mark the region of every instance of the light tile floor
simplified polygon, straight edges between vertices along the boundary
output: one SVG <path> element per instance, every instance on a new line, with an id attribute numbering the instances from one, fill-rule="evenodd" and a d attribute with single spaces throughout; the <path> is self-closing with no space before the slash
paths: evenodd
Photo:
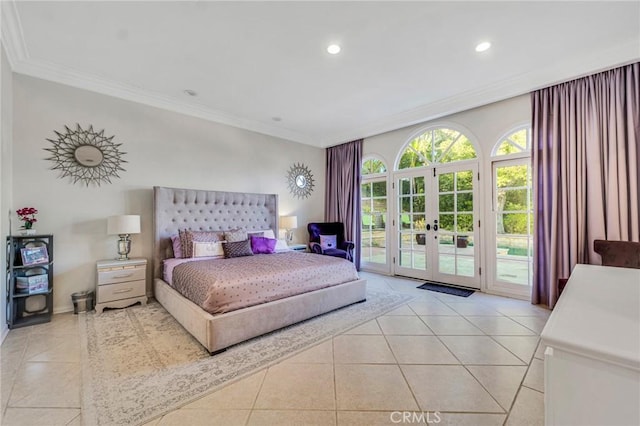
<path id="1" fill-rule="evenodd" d="M 447 425 L 543 425 L 543 350 L 539 346 L 539 334 L 551 312 L 526 302 L 479 293 L 464 298 L 415 289 L 418 283 L 414 280 L 363 273 L 370 287 L 390 289 L 415 295 L 416 299 L 388 313 L 261 371 L 151 422 L 146 426 L 191 425 L 388 425 L 403 423 L 428 423 Z M 80 355 L 77 315 L 58 314 L 51 323 L 11 331 L 1 347 L 0 400 L 2 404 L 2 425 L 82 425 Z"/>

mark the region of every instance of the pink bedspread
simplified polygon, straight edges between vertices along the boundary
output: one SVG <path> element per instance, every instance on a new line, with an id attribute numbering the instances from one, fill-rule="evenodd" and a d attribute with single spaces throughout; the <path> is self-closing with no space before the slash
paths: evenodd
<path id="1" fill-rule="evenodd" d="M 183 263 L 174 267 L 172 285 L 176 290 L 211 314 L 223 313 L 351 281 L 358 279 L 358 274 L 353 264 L 343 259 L 315 254 L 294 252 L 275 254 L 265 254 L 228 259 L 200 260 Z"/>

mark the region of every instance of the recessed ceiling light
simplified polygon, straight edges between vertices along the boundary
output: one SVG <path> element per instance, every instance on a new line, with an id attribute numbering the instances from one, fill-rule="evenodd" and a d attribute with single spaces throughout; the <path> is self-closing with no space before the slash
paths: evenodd
<path id="1" fill-rule="evenodd" d="M 476 52 L 483 52 L 487 50 L 491 47 L 491 43 L 489 42 L 481 42 L 475 47 Z"/>
<path id="2" fill-rule="evenodd" d="M 282 118 L 277 116 L 273 116 L 275 117 L 272 117 L 272 120 L 276 122 L 278 122 L 282 121 Z"/>
<path id="3" fill-rule="evenodd" d="M 340 52 L 341 51 L 341 47 L 339 45 L 335 44 L 332 44 L 327 47 L 327 52 L 334 55 Z"/>
<path id="4" fill-rule="evenodd" d="M 183 91 L 186 95 L 194 97 L 197 96 L 197 92 L 193 90 L 189 89 L 186 89 Z"/>

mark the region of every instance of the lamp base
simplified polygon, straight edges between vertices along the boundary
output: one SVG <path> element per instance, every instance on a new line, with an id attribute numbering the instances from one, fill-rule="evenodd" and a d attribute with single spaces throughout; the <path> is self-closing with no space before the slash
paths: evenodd
<path id="1" fill-rule="evenodd" d="M 120 257 L 116 259 L 122 261 L 129 260 L 128 255 L 130 253 L 131 245 L 130 234 L 119 234 L 120 239 L 118 241 L 118 253 Z"/>

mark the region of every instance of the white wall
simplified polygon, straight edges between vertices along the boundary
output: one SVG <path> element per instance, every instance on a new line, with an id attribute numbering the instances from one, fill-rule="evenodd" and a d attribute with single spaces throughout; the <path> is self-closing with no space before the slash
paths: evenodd
<path id="1" fill-rule="evenodd" d="M 480 218 L 485 225 L 490 217 L 491 178 L 491 152 L 496 142 L 508 132 L 518 126 L 530 123 L 531 118 L 530 95 L 520 96 L 430 121 L 411 126 L 365 139 L 363 149 L 363 157 L 374 155 L 384 160 L 391 175 L 399 154 L 405 144 L 428 127 L 436 126 L 451 127 L 461 131 L 473 141 L 479 151 L 479 156 L 481 177 L 480 194 L 481 199 L 480 208 Z M 481 229 L 482 245 L 486 244 L 489 236 L 482 234 L 489 228 L 486 226 Z M 485 255 L 480 259 L 484 271 L 488 271 L 486 263 L 490 257 Z M 483 287 L 486 291 L 486 273 L 483 273 L 482 281 Z M 390 271 L 390 266 L 385 272 Z"/>
<path id="2" fill-rule="evenodd" d="M 54 313 L 72 309 L 70 293 L 94 288 L 95 279 L 95 261 L 116 256 L 116 237 L 106 235 L 106 217 L 118 214 L 141 214 L 142 233 L 132 237 L 132 256 L 152 258 L 152 186 L 164 186 L 202 189 L 272 193 L 279 194 L 280 214 L 296 214 L 300 225 L 293 240 L 306 241 L 306 222 L 323 219 L 325 162 L 324 150 L 299 144 L 78 89 L 16 74 L 14 78 L 13 179 L 13 210 L 25 206 L 35 206 L 39 211 L 36 227 L 39 233 L 54 233 L 55 258 L 54 263 Z M 54 130 L 64 131 L 64 124 L 72 128 L 77 122 L 84 128 L 91 124 L 95 130 L 105 129 L 105 136 L 116 135 L 112 142 L 124 144 L 119 148 L 125 152 L 124 172 L 110 184 L 86 187 L 58 177 L 58 172 L 50 169 L 53 163 L 44 159 L 50 154 L 43 149 L 52 145 L 46 138 L 56 139 Z M 287 192 L 286 173 L 293 163 L 305 163 L 313 173 L 316 188 L 308 199 L 298 200 Z M 151 293 L 150 278 L 146 290 Z"/>
<path id="3" fill-rule="evenodd" d="M 8 213 L 11 209 L 12 187 L 12 72 L 7 59 L 4 46 L 0 44 L 0 117 L 0 188 L 1 192 L 0 199 L 0 233 L 4 244 L 4 239 L 9 233 Z M 8 331 L 7 325 L 5 320 L 6 316 L 6 305 L 4 299 L 6 292 L 6 274 L 2 272 L 0 280 L 0 293 L 3 299 L 0 303 L 0 343 Z M 6 250 L 3 248 L 0 252 L 0 263 L 4 269 L 6 263 Z"/>

